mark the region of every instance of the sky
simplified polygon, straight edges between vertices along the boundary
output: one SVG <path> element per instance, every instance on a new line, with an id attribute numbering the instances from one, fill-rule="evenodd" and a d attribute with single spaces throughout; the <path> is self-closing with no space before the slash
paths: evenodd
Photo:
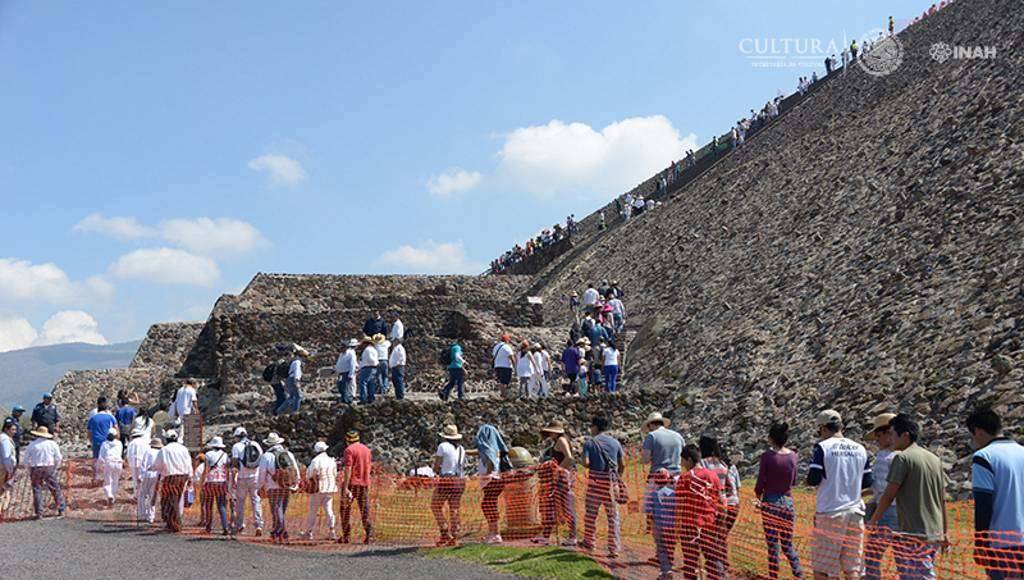
<path id="1" fill-rule="evenodd" d="M 71 341 L 102 343 L 139 339 L 153 322 L 205 319 L 219 294 L 240 292 L 255 273 L 481 273 L 498 254 L 572 213 L 582 216 L 730 127 L 741 116 L 782 91 L 793 92 L 798 76 L 823 71 L 823 50 L 881 30 L 893 9 L 888 2 L 759 2 L 555 2 L 537 1 L 361 2 L 44 2 L 10 0 L 0 3 L 0 268 L 0 351 Z M 899 28 L 930 2 L 903 1 L 895 15 Z"/>

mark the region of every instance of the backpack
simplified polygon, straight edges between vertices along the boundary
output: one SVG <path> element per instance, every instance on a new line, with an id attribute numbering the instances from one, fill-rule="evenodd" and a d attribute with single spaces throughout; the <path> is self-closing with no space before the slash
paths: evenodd
<path id="1" fill-rule="evenodd" d="M 448 367 L 452 362 L 452 347 L 451 346 L 443 348 L 439 355 L 439 363 L 443 366 Z"/>
<path id="2" fill-rule="evenodd" d="M 286 380 L 289 374 L 289 369 L 290 365 L 288 361 L 283 360 L 275 364 L 275 376 L 274 378 L 282 382 Z"/>
<path id="3" fill-rule="evenodd" d="M 260 449 L 252 442 L 248 441 L 244 447 L 242 453 L 241 461 L 240 462 L 243 467 L 250 469 L 254 469 L 258 468 L 261 455 Z"/>
<path id="4" fill-rule="evenodd" d="M 269 363 L 265 368 L 262 373 L 262 377 L 264 381 L 269 383 L 273 382 L 276 372 L 277 363 Z"/>
<path id="5" fill-rule="evenodd" d="M 289 488 L 294 487 L 297 483 L 296 465 L 293 456 L 286 450 L 281 450 L 275 454 L 275 469 L 274 480 L 281 488 Z"/>

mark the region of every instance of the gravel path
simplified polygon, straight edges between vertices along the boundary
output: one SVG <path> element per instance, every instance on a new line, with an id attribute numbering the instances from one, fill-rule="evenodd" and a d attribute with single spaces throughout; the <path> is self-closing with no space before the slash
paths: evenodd
<path id="1" fill-rule="evenodd" d="M 345 578 L 444 578 L 448 580 L 499 578 L 503 576 L 483 567 L 451 559 L 426 559 L 416 554 L 414 550 L 381 550 L 344 554 L 328 554 L 267 547 L 209 537 L 179 536 L 140 530 L 134 527 L 69 519 L 0 524 L 0 544 L 3 554 L 3 577 L 8 578 L 60 579 L 133 577 L 148 580 L 260 580 Z"/>

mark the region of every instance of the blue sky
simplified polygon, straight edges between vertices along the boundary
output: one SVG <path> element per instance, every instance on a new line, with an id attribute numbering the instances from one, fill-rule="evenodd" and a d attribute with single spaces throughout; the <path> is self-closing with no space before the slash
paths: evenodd
<path id="1" fill-rule="evenodd" d="M 828 3 L 680 2 L 444 2 L 440 3 L 284 2 L 77 3 L 12 1 L 0 4 L 0 118 L 4 131 L 0 154 L 0 350 L 69 340 L 116 341 L 136 338 L 157 321 L 204 319 L 218 294 L 239 291 L 256 271 L 307 273 L 480 272 L 494 255 L 572 212 L 582 215 L 710 137 L 782 89 L 788 94 L 808 68 L 756 68 L 741 46 L 743 38 L 809 38 L 840 41 L 884 26 L 892 5 L 878 0 Z M 897 18 L 902 24 L 930 3 L 902 2 Z"/>

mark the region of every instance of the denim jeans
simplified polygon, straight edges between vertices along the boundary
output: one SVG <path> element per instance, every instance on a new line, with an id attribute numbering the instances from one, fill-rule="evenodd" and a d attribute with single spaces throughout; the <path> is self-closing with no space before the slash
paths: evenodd
<path id="1" fill-rule="evenodd" d="M 385 394 L 388 390 L 388 378 L 389 370 L 387 361 L 379 361 L 377 369 L 377 394 Z"/>
<path id="2" fill-rule="evenodd" d="M 673 558 L 675 550 L 676 540 L 674 536 L 675 532 L 671 528 L 665 529 L 655 523 L 653 531 L 655 541 L 657 560 L 658 558 L 660 572 L 663 577 L 671 574 L 673 566 Z"/>
<path id="3" fill-rule="evenodd" d="M 358 379 L 359 396 L 361 404 L 371 404 L 375 401 L 377 373 L 377 368 L 373 367 L 364 367 L 359 370 Z"/>
<path id="4" fill-rule="evenodd" d="M 405 365 L 393 367 L 391 370 L 392 380 L 394 386 L 396 399 L 404 399 L 405 393 Z"/>
<path id="5" fill-rule="evenodd" d="M 879 521 L 878 526 L 867 528 L 865 547 L 865 580 L 880 580 L 882 576 L 881 568 L 887 550 L 893 547 L 893 536 L 892 531 L 898 529 L 897 515 L 895 506 L 890 506 Z"/>
<path id="6" fill-rule="evenodd" d="M 983 561 L 987 567 L 986 571 L 990 580 L 1019 580 L 1024 579 L 1024 547 L 995 547 L 987 551 Z"/>
<path id="7" fill-rule="evenodd" d="M 279 539 L 287 539 L 288 535 L 286 525 L 286 514 L 290 497 L 290 491 L 286 489 L 277 489 L 268 490 L 267 494 L 270 504 L 273 523 L 271 537 Z"/>
<path id="8" fill-rule="evenodd" d="M 449 379 L 440 396 L 442 400 L 447 400 L 452 392 L 453 386 L 456 390 L 457 396 L 460 400 L 464 398 L 465 370 L 462 368 L 449 368 L 448 371 L 449 375 Z"/>
<path id="9" fill-rule="evenodd" d="M 928 580 L 936 578 L 935 561 L 939 544 L 903 535 L 897 535 L 893 547 L 897 571 L 900 580 Z"/>
<path id="10" fill-rule="evenodd" d="M 296 413 L 299 411 L 302 395 L 301 397 L 300 383 L 291 377 L 289 377 L 285 386 L 285 399 L 277 409 L 277 415 L 285 412 L 292 413 Z"/>
<path id="11" fill-rule="evenodd" d="M 607 365 L 603 367 L 605 379 L 606 388 L 608 392 L 616 392 L 617 388 L 617 380 L 619 369 L 618 365 Z"/>
<path id="12" fill-rule="evenodd" d="M 354 396 L 353 388 L 354 378 L 352 373 L 345 373 L 340 375 L 336 384 L 336 388 L 344 404 L 351 404 L 353 400 Z"/>
<path id="13" fill-rule="evenodd" d="M 63 514 L 66 508 L 65 502 L 58 478 L 58 468 L 53 466 L 47 467 L 30 467 L 29 470 L 33 496 L 34 509 L 36 516 L 42 517 L 45 507 L 47 492 L 52 496 L 59 514 Z"/>
<path id="14" fill-rule="evenodd" d="M 278 382 L 274 382 L 270 384 L 274 394 L 274 401 L 271 408 L 271 413 L 275 415 L 278 414 L 278 410 L 286 399 L 284 386 Z"/>
<path id="15" fill-rule="evenodd" d="M 611 494 L 611 480 L 607 472 L 601 472 L 591 471 L 586 490 L 584 524 L 584 543 L 593 547 L 595 543 L 596 526 L 600 508 L 604 506 L 608 524 L 608 551 L 618 553 L 621 549 L 621 539 L 620 522 L 617 505 Z"/>
<path id="16" fill-rule="evenodd" d="M 793 529 L 795 517 L 793 499 L 788 495 L 766 495 L 762 501 L 762 521 L 768 552 L 768 559 L 769 577 L 773 580 L 779 576 L 780 546 L 789 561 L 794 578 L 802 578 L 802 570 L 798 555 L 793 544 Z"/>

